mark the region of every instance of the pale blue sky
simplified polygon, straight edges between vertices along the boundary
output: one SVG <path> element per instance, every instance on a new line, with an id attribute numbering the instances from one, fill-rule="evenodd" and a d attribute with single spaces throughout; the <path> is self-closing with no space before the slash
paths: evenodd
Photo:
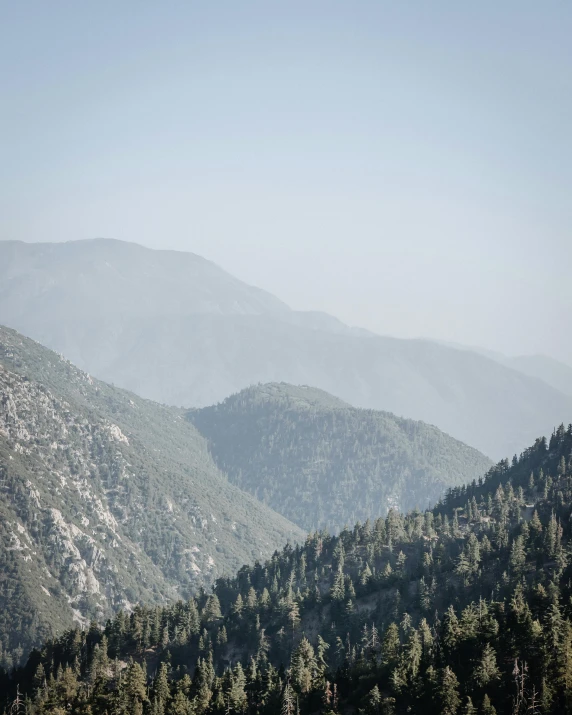
<path id="1" fill-rule="evenodd" d="M 515 2 L 215 2 L 78 2 L 0 1 L 0 239 L 55 241 L 104 236 L 200 253 L 245 280 L 274 292 L 295 308 L 327 310 L 352 323 L 397 336 L 432 336 L 516 353 L 542 351 L 572 361 L 570 313 L 572 306 L 572 2 Z"/>

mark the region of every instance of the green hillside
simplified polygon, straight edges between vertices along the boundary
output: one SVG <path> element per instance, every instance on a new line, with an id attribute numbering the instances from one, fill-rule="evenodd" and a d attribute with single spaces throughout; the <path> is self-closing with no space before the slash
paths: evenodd
<path id="1" fill-rule="evenodd" d="M 482 479 L 451 492 L 432 510 L 404 515 L 392 511 L 384 518 L 358 525 L 336 537 L 320 532 L 311 533 L 303 546 L 285 548 L 270 560 L 240 569 L 235 579 L 219 578 L 213 592 L 166 608 L 140 608 L 118 615 L 103 630 L 69 631 L 32 655 L 26 667 L 4 678 L 0 691 L 7 693 L 7 704 L 28 698 L 28 713 L 146 713 L 221 715 L 228 713 L 354 715 L 477 715 L 566 714 L 572 712 L 572 461 L 572 426 L 556 430 L 549 443 L 541 439 L 511 464 L 502 461 Z"/>
<path id="2" fill-rule="evenodd" d="M 179 410 L 164 407 L 92 379 L 56 354 L 8 329 L 0 328 L 0 652 L 16 658 L 43 639 L 75 622 L 86 624 L 92 617 L 102 621 L 119 608 L 131 608 L 136 602 L 161 603 L 188 596 L 245 563 L 268 556 L 287 541 L 304 538 L 304 532 L 229 483 L 212 461 L 204 440 Z"/>
<path id="3" fill-rule="evenodd" d="M 424 423 L 400 418 L 389 413 L 355 408 L 319 389 L 272 383 L 249 388 L 212 407 L 189 411 L 188 418 L 207 439 L 213 456 L 221 470 L 227 474 L 232 483 L 249 492 L 306 530 L 321 528 L 339 530 L 346 524 L 383 515 L 392 507 L 407 511 L 417 506 L 424 508 L 436 502 L 448 486 L 464 483 L 482 475 L 491 465 L 490 460 L 477 451 Z"/>

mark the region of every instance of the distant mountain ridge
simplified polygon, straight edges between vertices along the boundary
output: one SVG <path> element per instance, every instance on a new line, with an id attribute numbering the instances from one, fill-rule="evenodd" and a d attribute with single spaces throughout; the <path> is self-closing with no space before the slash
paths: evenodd
<path id="1" fill-rule="evenodd" d="M 192 254 L 147 249 L 137 245 L 107 239 L 56 244 L 27 244 L 0 241 L 0 320 L 56 350 L 93 375 L 160 402 L 189 407 L 212 405 L 252 384 L 274 382 L 314 385 L 358 407 L 378 409 L 432 424 L 495 459 L 519 452 L 539 434 L 549 432 L 572 414 L 572 398 L 544 382 L 484 356 L 422 340 L 402 340 L 377 336 L 349 327 L 327 315 L 293 311 L 272 295 L 246 285 L 210 262 Z"/>
<path id="2" fill-rule="evenodd" d="M 572 396 L 572 366 L 566 363 L 549 356 L 540 354 L 509 356 L 497 351 L 489 350 L 474 346 L 470 346 L 444 341 L 432 341 L 439 344 L 463 350 L 477 353 L 531 377 L 539 379 L 565 395 Z"/>
<path id="3" fill-rule="evenodd" d="M 67 316 L 83 315 L 87 306 L 89 316 L 106 315 L 112 310 L 128 315 L 154 316 L 196 313 L 241 314 L 279 313 L 289 311 L 287 306 L 269 293 L 245 284 L 211 262 L 195 254 L 176 251 L 153 251 L 137 244 L 108 239 L 94 239 L 83 241 L 55 244 L 46 243 L 34 244 L 12 241 L 0 242 L 0 273 L 2 305 L 15 311 L 15 316 L 26 316 L 30 303 L 37 307 L 36 301 L 40 296 L 46 312 L 55 306 Z"/>
<path id="4" fill-rule="evenodd" d="M 315 388 L 272 383 L 248 388 L 215 406 L 189 411 L 188 418 L 207 439 L 213 458 L 234 484 L 246 490 L 307 531 L 325 528 L 335 532 L 352 523 L 385 515 L 391 507 L 406 511 L 417 507 L 424 508 L 437 502 L 447 489 L 480 478 L 492 466 L 492 462 L 476 450 L 423 423 L 399 418 L 389 413 L 355 408 L 325 392 Z"/>
<path id="5" fill-rule="evenodd" d="M 523 373 L 542 380 L 561 392 L 572 397 L 572 367 L 567 364 L 545 355 L 523 355 L 510 358 L 507 364 Z"/>

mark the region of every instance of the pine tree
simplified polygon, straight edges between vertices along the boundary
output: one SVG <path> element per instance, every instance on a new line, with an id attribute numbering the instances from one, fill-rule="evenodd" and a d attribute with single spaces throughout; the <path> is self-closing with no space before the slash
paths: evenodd
<path id="1" fill-rule="evenodd" d="M 500 675 L 496 660 L 496 655 L 494 650 L 490 644 L 486 644 L 482 654 L 481 659 L 474 672 L 474 679 L 479 687 L 486 687 L 490 682 L 498 679 Z"/>
<path id="2" fill-rule="evenodd" d="M 225 626 L 223 625 L 222 625 L 217 634 L 217 638 L 216 639 L 217 645 L 221 646 L 226 644 L 228 641 L 227 631 Z"/>
<path id="3" fill-rule="evenodd" d="M 247 695 L 245 690 L 246 684 L 246 678 L 242 667 L 239 661 L 235 667 L 232 676 L 232 682 L 228 701 L 232 709 L 236 712 L 244 712 L 247 707 Z"/>
<path id="4" fill-rule="evenodd" d="M 454 571 L 463 578 L 463 582 L 466 587 L 468 582 L 468 578 L 471 572 L 471 566 L 469 561 L 464 551 L 462 551 L 458 558 L 456 567 Z"/>
<path id="5" fill-rule="evenodd" d="M 41 663 L 37 666 L 32 683 L 34 690 L 42 689 L 46 687 L 47 682 L 46 679 L 46 675 L 44 665 Z"/>
<path id="6" fill-rule="evenodd" d="M 143 712 L 143 703 L 147 702 L 146 677 L 139 663 L 132 661 L 128 666 L 125 678 L 125 693 L 131 708 L 132 715 L 141 715 Z"/>
<path id="7" fill-rule="evenodd" d="M 526 563 L 526 557 L 525 544 L 523 536 L 519 534 L 513 542 L 511 549 L 510 562 L 510 566 L 513 572 L 517 576 L 521 574 Z"/>
<path id="8" fill-rule="evenodd" d="M 572 623 L 567 619 L 563 630 L 561 647 L 559 649 L 559 674 L 564 693 L 566 710 L 567 713 L 572 713 Z"/>
<path id="9" fill-rule="evenodd" d="M 443 630 L 443 643 L 449 654 L 455 650 L 460 637 L 460 628 L 458 618 L 452 606 L 450 606 L 445 615 Z"/>
<path id="10" fill-rule="evenodd" d="M 496 715 L 496 709 L 492 705 L 490 699 L 486 693 L 483 698 L 481 709 L 481 715 Z"/>
<path id="11" fill-rule="evenodd" d="M 361 586 L 364 587 L 368 584 L 372 576 L 372 572 L 370 568 L 368 563 L 366 562 L 365 566 L 360 575 L 359 581 Z"/>
<path id="12" fill-rule="evenodd" d="M 298 604 L 296 601 L 292 601 L 288 613 L 288 620 L 290 624 L 292 635 L 294 638 L 294 634 L 300 622 L 300 613 Z"/>
<path id="13" fill-rule="evenodd" d="M 479 540 L 472 531 L 467 538 L 467 557 L 471 573 L 477 573 L 481 560 Z"/>
<path id="14" fill-rule="evenodd" d="M 293 683 L 297 690 L 302 693 L 306 693 L 310 691 L 317 672 L 317 662 L 315 656 L 314 650 L 308 639 L 304 636 L 293 653 L 291 661 L 291 670 Z"/>
<path id="15" fill-rule="evenodd" d="M 456 676 L 448 665 L 443 669 L 438 691 L 438 698 L 441 709 L 441 715 L 457 715 L 461 703 L 458 690 L 459 684 Z"/>
<path id="16" fill-rule="evenodd" d="M 345 599 L 345 580 L 343 572 L 340 567 L 337 572 L 332 586 L 330 590 L 330 594 L 333 601 L 339 603 L 343 602 Z"/>
<path id="17" fill-rule="evenodd" d="M 237 596 L 236 600 L 232 608 L 232 613 L 239 617 L 241 616 L 244 606 L 242 597 L 240 593 Z"/>
<path id="18" fill-rule="evenodd" d="M 159 667 L 159 671 L 153 683 L 153 695 L 161 706 L 165 707 L 170 697 L 170 691 L 168 677 L 168 672 L 166 663 L 161 663 Z"/>
<path id="19" fill-rule="evenodd" d="M 365 699 L 365 712 L 369 715 L 380 715 L 382 711 L 381 709 L 382 705 L 382 699 L 379 687 L 375 685 L 368 694 Z"/>
<path id="20" fill-rule="evenodd" d="M 191 703 L 182 691 L 178 691 L 170 703 L 167 710 L 167 715 L 192 715 L 195 711 Z"/>
<path id="21" fill-rule="evenodd" d="M 396 665 L 398 661 L 400 648 L 399 630 L 398 627 L 395 623 L 391 623 L 388 627 L 384 636 L 382 644 L 382 663 L 388 667 L 392 667 Z"/>
<path id="22" fill-rule="evenodd" d="M 282 715 L 294 715 L 296 708 L 296 701 L 295 694 L 289 682 L 287 682 L 282 696 L 282 704 L 281 711 Z"/>
<path id="23" fill-rule="evenodd" d="M 212 594 L 208 597 L 203 614 L 203 619 L 208 623 L 218 620 L 222 617 L 220 602 L 216 594 Z"/>
<path id="24" fill-rule="evenodd" d="M 407 671 L 411 679 L 415 679 L 418 674 L 421 662 L 422 654 L 422 646 L 420 637 L 418 632 L 414 627 L 410 631 L 407 643 L 405 649 L 405 655 Z"/>
<path id="25" fill-rule="evenodd" d="M 467 700 L 462 712 L 463 715 L 477 715 L 477 710 L 475 706 L 474 706 L 471 698 L 467 696 Z"/>

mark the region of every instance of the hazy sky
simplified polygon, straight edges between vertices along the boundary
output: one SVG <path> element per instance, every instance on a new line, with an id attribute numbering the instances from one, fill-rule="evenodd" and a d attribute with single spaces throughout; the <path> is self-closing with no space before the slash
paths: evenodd
<path id="1" fill-rule="evenodd" d="M 55 241 L 103 236 L 201 253 L 246 281 L 270 290 L 295 308 L 327 310 L 348 322 L 396 336 L 428 336 L 481 345 L 511 353 L 543 351 L 572 361 L 572 3 L 568 1 L 466 2 L 297 1 L 165 2 L 3 1 L 0 10 L 0 239 Z"/>

